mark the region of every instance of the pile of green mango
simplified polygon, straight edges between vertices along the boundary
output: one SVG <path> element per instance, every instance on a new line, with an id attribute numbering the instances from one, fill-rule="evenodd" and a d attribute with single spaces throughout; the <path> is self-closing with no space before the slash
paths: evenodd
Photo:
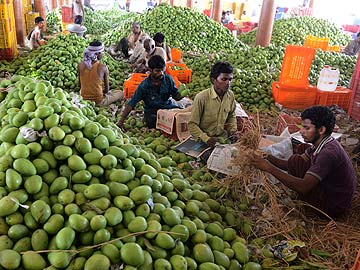
<path id="1" fill-rule="evenodd" d="M 1 124 L 0 135 L 0 265 L 2 269 L 23 269 L 28 270 L 63 269 L 108 270 L 121 265 L 126 270 L 140 269 L 209 270 L 261 269 L 262 259 L 268 261 L 273 254 L 261 255 L 248 247 L 246 240 L 237 233 L 241 220 L 236 215 L 232 207 L 223 205 L 210 197 L 210 187 L 192 183 L 185 177 L 169 155 L 159 158 L 124 134 L 103 115 L 97 115 L 91 102 L 82 101 L 80 97 L 53 86 L 47 81 L 16 75 L 2 84 L 12 87 L 0 107 Z M 153 143 L 156 149 L 159 144 Z"/>

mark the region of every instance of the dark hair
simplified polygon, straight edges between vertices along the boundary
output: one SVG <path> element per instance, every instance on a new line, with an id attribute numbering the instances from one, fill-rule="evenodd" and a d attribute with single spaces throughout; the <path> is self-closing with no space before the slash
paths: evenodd
<path id="1" fill-rule="evenodd" d="M 156 69 L 154 68 L 163 69 L 165 66 L 165 61 L 162 57 L 158 55 L 154 55 L 153 57 L 152 55 L 148 61 L 148 67 L 151 69 Z"/>
<path id="2" fill-rule="evenodd" d="M 357 37 L 360 37 L 360 32 L 358 32 L 357 35 Z"/>
<path id="3" fill-rule="evenodd" d="M 164 42 L 165 36 L 163 33 L 159 32 L 155 34 L 153 39 L 155 42 L 162 43 Z"/>
<path id="4" fill-rule="evenodd" d="M 140 27 L 140 23 L 138 22 L 133 22 L 132 25 L 132 27 Z"/>
<path id="5" fill-rule="evenodd" d="M 102 42 L 98 40 L 94 40 L 88 45 L 93 46 L 101 46 L 102 44 Z"/>
<path id="6" fill-rule="evenodd" d="M 233 68 L 229 62 L 217 62 L 212 66 L 210 76 L 211 82 L 213 78 L 214 79 L 216 80 L 221 73 L 225 73 L 229 74 L 234 72 Z"/>
<path id="7" fill-rule="evenodd" d="M 332 113 L 330 109 L 324 106 L 315 106 L 308 108 L 302 112 L 301 116 L 302 120 L 309 119 L 314 126 L 318 129 L 323 126 L 326 128 L 326 134 L 329 135 L 332 133 L 334 128 L 336 119 L 335 118 L 334 114 Z"/>
<path id="8" fill-rule="evenodd" d="M 35 18 L 35 24 L 37 24 L 44 21 L 45 20 L 41 17 L 39 16 Z"/>

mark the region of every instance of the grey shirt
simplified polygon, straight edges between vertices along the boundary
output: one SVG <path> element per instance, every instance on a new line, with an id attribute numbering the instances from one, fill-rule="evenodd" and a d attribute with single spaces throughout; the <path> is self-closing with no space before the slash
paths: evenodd
<path id="1" fill-rule="evenodd" d="M 357 54 L 360 50 L 360 42 L 356 41 L 358 40 L 357 39 L 353 40 L 348 44 L 344 50 L 344 53 L 348 55 L 357 55 Z"/>

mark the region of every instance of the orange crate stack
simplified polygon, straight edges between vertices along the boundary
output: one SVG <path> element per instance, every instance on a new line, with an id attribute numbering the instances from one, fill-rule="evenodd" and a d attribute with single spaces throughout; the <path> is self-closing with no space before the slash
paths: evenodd
<path id="1" fill-rule="evenodd" d="M 185 83 L 185 84 L 190 83 L 192 75 L 192 70 L 188 68 L 187 68 L 186 64 L 180 63 L 167 63 L 166 66 L 166 73 L 171 75 L 172 77 L 176 77 L 178 78 L 180 82 Z M 178 69 L 175 68 L 180 68 Z"/>
<path id="2" fill-rule="evenodd" d="M 316 100 L 316 87 L 309 84 L 308 76 L 310 71 L 311 64 L 316 52 L 314 48 L 305 47 L 301 46 L 289 45 L 286 48 L 278 83 L 273 81 L 272 88 L 273 99 L 278 103 L 287 108 L 294 109 L 302 109 L 314 105 Z"/>
<path id="3" fill-rule="evenodd" d="M 275 102 L 280 104 L 287 108 L 292 109 L 303 109 L 315 105 L 316 97 L 316 86 L 309 85 L 302 87 L 297 87 L 285 85 L 282 85 L 278 82 L 274 82 L 272 85 L 272 92 Z"/>
<path id="4" fill-rule="evenodd" d="M 340 46 L 338 45 L 331 46 L 329 45 L 326 50 L 327 51 L 340 52 Z"/>
<path id="5" fill-rule="evenodd" d="M 333 105 L 337 105 L 347 111 L 349 110 L 350 103 L 352 94 L 352 90 L 344 87 L 338 86 L 335 91 L 322 91 L 318 89 L 317 88 L 316 104 L 319 105 L 328 106 Z"/>
<path id="6" fill-rule="evenodd" d="M 327 50 L 328 45 L 329 41 L 329 38 L 325 38 L 317 37 L 309 35 L 306 38 L 304 45 L 304 46 L 313 48 L 318 49 Z"/>

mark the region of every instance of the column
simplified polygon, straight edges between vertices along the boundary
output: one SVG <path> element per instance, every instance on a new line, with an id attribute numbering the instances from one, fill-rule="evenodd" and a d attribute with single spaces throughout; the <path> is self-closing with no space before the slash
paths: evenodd
<path id="1" fill-rule="evenodd" d="M 213 15 L 211 16 L 215 21 L 220 22 L 221 22 L 222 10 L 222 0 L 213 0 L 212 10 L 211 14 Z"/>
<path id="2" fill-rule="evenodd" d="M 256 45 L 259 45 L 264 47 L 269 45 L 271 40 L 274 18 L 276 11 L 275 0 L 263 0 L 263 2 L 260 15 L 259 23 L 256 36 Z"/>
<path id="3" fill-rule="evenodd" d="M 16 32 L 17 42 L 20 46 L 24 46 L 25 45 L 24 38 L 25 34 L 23 26 L 22 6 L 22 0 L 14 0 L 14 5 L 13 3 L 14 8 L 15 24 Z"/>
<path id="4" fill-rule="evenodd" d="M 312 8 L 313 10 L 314 6 L 314 1 L 316 0 L 310 0 L 309 3 L 309 8 Z"/>
<path id="5" fill-rule="evenodd" d="M 174 6 L 174 0 L 170 0 L 170 5 L 173 6 Z"/>
<path id="6" fill-rule="evenodd" d="M 46 20 L 46 12 L 45 1 L 43 0 L 34 0 L 34 8 L 36 12 L 39 12 L 41 17 L 45 20 Z"/>
<path id="7" fill-rule="evenodd" d="M 53 9 L 57 8 L 57 0 L 49 0 L 49 10 L 53 10 Z"/>
<path id="8" fill-rule="evenodd" d="M 193 8 L 193 0 L 187 0 L 187 7 L 189 8 Z"/>

